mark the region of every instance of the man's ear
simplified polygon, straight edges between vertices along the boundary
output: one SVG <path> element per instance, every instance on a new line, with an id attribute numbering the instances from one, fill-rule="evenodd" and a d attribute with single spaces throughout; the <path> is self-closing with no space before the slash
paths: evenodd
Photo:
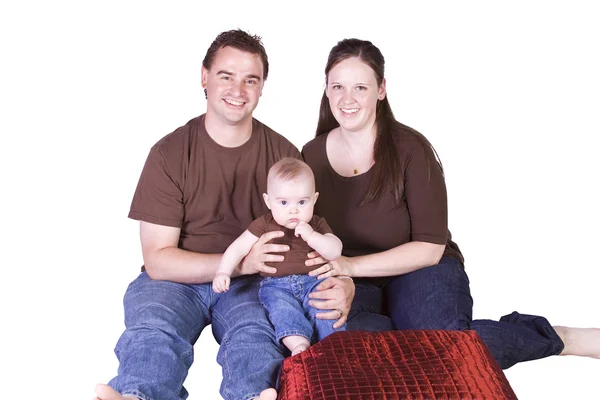
<path id="1" fill-rule="evenodd" d="M 263 193 L 263 199 L 266 205 L 270 210 L 271 208 L 268 194 L 267 193 Z"/>
<path id="2" fill-rule="evenodd" d="M 207 77 L 208 71 L 203 65 L 201 68 L 201 83 L 203 88 L 206 88 L 207 84 Z"/>

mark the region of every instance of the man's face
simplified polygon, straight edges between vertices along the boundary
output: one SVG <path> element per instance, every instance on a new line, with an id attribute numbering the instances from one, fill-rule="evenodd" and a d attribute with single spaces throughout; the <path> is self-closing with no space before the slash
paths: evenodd
<path id="1" fill-rule="evenodd" d="M 267 194 L 263 194 L 264 199 L 276 222 L 280 225 L 290 229 L 295 229 L 300 221 L 308 223 L 313 216 L 314 206 L 318 195 L 315 191 L 313 179 L 301 176 L 293 180 L 288 180 L 274 179 L 268 183 Z"/>
<path id="2" fill-rule="evenodd" d="M 261 95 L 264 83 L 263 76 L 263 65 L 259 55 L 246 52 L 230 47 L 225 47 L 218 50 L 210 70 L 202 69 L 202 84 L 207 88 L 207 113 L 225 124 L 237 125 L 250 119 Z"/>

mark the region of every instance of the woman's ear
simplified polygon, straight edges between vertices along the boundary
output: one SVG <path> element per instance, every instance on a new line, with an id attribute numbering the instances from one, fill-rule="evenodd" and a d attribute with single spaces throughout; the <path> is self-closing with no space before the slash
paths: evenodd
<path id="1" fill-rule="evenodd" d="M 381 85 L 379 87 L 378 99 L 381 101 L 382 100 L 386 97 L 386 80 L 385 77 L 382 81 Z"/>

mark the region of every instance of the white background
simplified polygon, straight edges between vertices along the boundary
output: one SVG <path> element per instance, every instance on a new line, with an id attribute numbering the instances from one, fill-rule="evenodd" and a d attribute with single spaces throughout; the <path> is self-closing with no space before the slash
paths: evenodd
<path id="1" fill-rule="evenodd" d="M 313 136 L 324 79 L 323 72 L 329 49 L 343 38 L 354 37 L 371 40 L 385 54 L 389 98 L 398 120 L 423 132 L 436 147 L 446 171 L 449 200 L 450 229 L 465 255 L 477 318 L 497 318 L 514 310 L 543 315 L 557 325 L 600 326 L 598 307 L 598 246 L 600 222 L 596 141 L 600 131 L 599 14 L 592 1 L 421 2 L 417 4 L 369 2 L 262 2 L 232 1 L 64 2 L 3 2 L 0 7 L 1 205 L 1 331 L 2 398 L 90 399 L 96 382 L 106 382 L 116 373 L 117 361 L 112 350 L 123 328 L 122 295 L 142 264 L 137 222 L 127 219 L 130 202 L 148 150 L 158 139 L 206 110 L 200 83 L 201 62 L 210 43 L 219 32 L 238 27 L 263 36 L 272 69 L 255 116 L 300 147 Z M 505 372 L 520 399 L 597 398 L 600 361 L 571 357 L 553 357 L 515 366 Z M 192 399 L 217 399 L 221 372 L 215 360 L 217 347 L 208 328 L 196 346 L 196 360 L 186 384 Z"/>

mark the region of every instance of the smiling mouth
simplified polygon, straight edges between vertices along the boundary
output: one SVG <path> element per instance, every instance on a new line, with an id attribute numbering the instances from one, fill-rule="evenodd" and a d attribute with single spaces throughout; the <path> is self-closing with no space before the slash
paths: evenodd
<path id="1" fill-rule="evenodd" d="M 241 106 L 245 104 L 245 102 L 232 100 L 230 99 L 223 99 L 226 103 L 233 106 L 237 106 L 237 107 Z"/>
<path id="2" fill-rule="evenodd" d="M 352 109 L 344 108 L 340 108 L 340 110 L 343 114 L 348 115 L 352 115 L 356 114 L 359 110 L 358 108 L 350 108 Z"/>

